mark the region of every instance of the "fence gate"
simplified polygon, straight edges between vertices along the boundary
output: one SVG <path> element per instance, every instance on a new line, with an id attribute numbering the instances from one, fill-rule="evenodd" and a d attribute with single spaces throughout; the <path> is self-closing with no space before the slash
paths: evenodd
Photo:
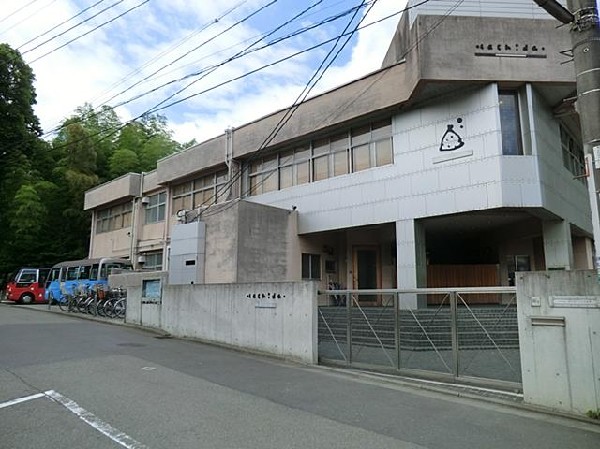
<path id="1" fill-rule="evenodd" d="M 472 382 L 520 389 L 521 374 L 516 302 L 516 289 L 512 287 L 489 287 L 485 288 L 392 290 L 330 290 L 320 292 L 319 307 L 319 359 L 321 363 L 338 364 L 357 368 L 392 371 L 408 375 L 442 378 L 460 382 Z"/>

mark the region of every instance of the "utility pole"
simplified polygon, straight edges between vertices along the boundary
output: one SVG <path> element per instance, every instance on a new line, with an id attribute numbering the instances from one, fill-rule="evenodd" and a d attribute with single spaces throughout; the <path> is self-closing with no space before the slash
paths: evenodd
<path id="1" fill-rule="evenodd" d="M 598 201 L 598 183 L 600 164 L 600 24 L 598 12 L 598 5 L 596 0 L 567 0 L 568 9 L 564 8 L 557 0 L 534 0 L 534 2 L 543 8 L 551 15 L 561 22 L 571 26 L 572 52 L 576 75 L 577 95 L 576 108 L 579 114 L 582 137 L 588 173 L 588 188 L 592 217 L 595 257 L 595 265 L 600 282 L 600 219 Z"/>

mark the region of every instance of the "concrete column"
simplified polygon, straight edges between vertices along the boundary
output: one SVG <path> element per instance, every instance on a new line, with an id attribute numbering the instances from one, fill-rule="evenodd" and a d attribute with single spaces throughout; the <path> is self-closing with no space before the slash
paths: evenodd
<path id="1" fill-rule="evenodd" d="M 574 266 L 574 261 L 570 223 L 567 221 L 564 220 L 560 221 L 543 221 L 543 234 L 546 269 L 558 269 L 571 270 Z"/>
<path id="2" fill-rule="evenodd" d="M 420 223 L 414 220 L 402 220 L 396 222 L 397 284 L 397 288 L 402 289 L 411 289 L 426 286 L 427 280 L 425 233 L 424 226 Z M 401 300 L 402 307 L 426 307 L 426 297 L 418 298 L 417 295 L 402 295 Z"/>
<path id="3" fill-rule="evenodd" d="M 593 242 L 590 238 L 584 237 L 577 237 L 573 239 L 574 267 L 574 269 L 584 269 L 589 270 L 594 268 L 593 259 Z"/>

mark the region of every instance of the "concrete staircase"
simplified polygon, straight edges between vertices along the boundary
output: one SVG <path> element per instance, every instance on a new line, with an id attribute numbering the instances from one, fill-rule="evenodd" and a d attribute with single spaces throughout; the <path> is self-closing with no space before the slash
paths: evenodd
<path id="1" fill-rule="evenodd" d="M 472 313 L 464 307 L 457 310 L 457 324 L 459 349 L 506 348 L 518 348 L 519 344 L 516 307 L 495 306 L 471 307 Z M 452 350 L 451 329 L 451 316 L 449 308 L 435 309 L 429 308 L 410 311 L 402 309 L 399 313 L 399 330 L 400 348 L 407 350 L 432 350 L 434 345 L 439 350 Z M 386 348 L 395 348 L 395 320 L 393 308 L 363 307 L 362 312 L 357 308 L 352 308 L 352 343 L 366 346 L 380 346 L 379 338 Z M 345 307 L 319 307 L 319 342 L 333 341 L 333 335 L 338 342 L 345 343 L 347 338 L 347 311 Z"/>

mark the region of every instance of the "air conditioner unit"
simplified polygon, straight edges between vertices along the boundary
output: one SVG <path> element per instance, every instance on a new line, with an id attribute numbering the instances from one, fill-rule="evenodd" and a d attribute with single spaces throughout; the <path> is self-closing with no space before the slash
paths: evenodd
<path id="1" fill-rule="evenodd" d="M 150 200 L 151 199 L 147 196 L 143 196 L 141 199 L 141 203 L 144 205 L 145 205 L 149 204 Z"/>

